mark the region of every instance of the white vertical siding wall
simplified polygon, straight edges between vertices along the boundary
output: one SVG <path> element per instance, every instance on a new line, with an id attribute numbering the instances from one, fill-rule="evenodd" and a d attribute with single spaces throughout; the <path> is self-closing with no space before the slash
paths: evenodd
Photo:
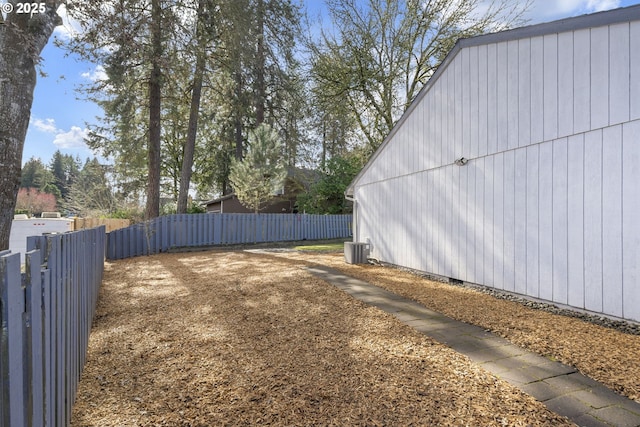
<path id="1" fill-rule="evenodd" d="M 640 321 L 640 135 L 640 21 L 465 47 L 458 52 L 420 100 L 355 184 L 354 193 L 358 203 L 358 239 L 372 242 L 372 256 L 391 263 L 624 318 Z M 466 167 L 455 166 L 453 160 L 463 156 L 471 160 Z"/>

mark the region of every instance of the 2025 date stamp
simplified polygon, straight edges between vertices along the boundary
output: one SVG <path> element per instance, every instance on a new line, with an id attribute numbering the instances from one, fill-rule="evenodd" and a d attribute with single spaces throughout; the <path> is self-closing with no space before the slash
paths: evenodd
<path id="1" fill-rule="evenodd" d="M 26 14 L 32 17 L 33 15 L 45 13 L 46 11 L 46 6 L 45 2 L 19 2 L 14 4 L 0 0 L 0 12 L 6 15 L 13 13 L 20 14 Z"/>

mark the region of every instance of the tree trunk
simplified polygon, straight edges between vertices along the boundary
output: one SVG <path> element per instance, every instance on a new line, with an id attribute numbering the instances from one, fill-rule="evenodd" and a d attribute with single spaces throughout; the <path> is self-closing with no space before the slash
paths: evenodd
<path id="1" fill-rule="evenodd" d="M 147 219 L 159 217 L 160 195 L 161 140 L 161 125 L 160 121 L 161 115 L 161 73 L 160 62 L 162 54 L 162 34 L 161 19 L 162 15 L 161 4 L 161 0 L 152 0 L 151 24 L 152 48 L 152 67 L 149 82 L 149 129 L 148 152 L 148 175 L 147 198 L 145 217 Z"/>
<path id="2" fill-rule="evenodd" d="M 236 108 L 235 125 L 235 157 L 238 161 L 243 159 L 242 115 L 243 106 L 242 108 L 242 91 L 243 87 L 242 82 L 242 75 L 240 70 L 236 70 L 235 75 Z"/>
<path id="3" fill-rule="evenodd" d="M 200 101 L 202 89 L 202 77 L 204 66 L 204 59 L 198 58 L 197 61 L 190 109 L 190 113 L 187 134 L 184 151 L 180 180 L 180 185 L 177 206 L 177 213 L 181 214 L 187 212 L 187 204 L 193 165 L 196 138 L 197 134 L 198 119 L 200 106 Z"/>
<path id="4" fill-rule="evenodd" d="M 256 127 L 264 122 L 264 117 L 266 97 L 265 78 L 265 64 L 264 29 L 264 0 L 258 0 L 257 5 L 257 52 L 256 75 Z"/>
<path id="5" fill-rule="evenodd" d="M 198 22 L 198 27 L 196 30 L 196 35 L 198 47 L 191 102 L 190 109 L 190 113 L 186 140 L 184 150 L 180 181 L 180 186 L 177 207 L 177 213 L 182 214 L 187 213 L 187 203 L 193 164 L 194 155 L 200 106 L 200 102 L 203 82 L 203 76 L 205 69 L 205 42 L 201 33 L 200 28 L 202 24 Z M 204 0 L 200 0 L 198 4 L 198 21 L 201 19 L 204 9 Z"/>
<path id="6" fill-rule="evenodd" d="M 36 83 L 36 71 L 35 66 L 40 54 L 46 45 L 54 29 L 61 22 L 56 10 L 60 2 L 49 2 L 45 13 L 31 16 L 24 14 L 9 13 L 5 22 L 0 14 L 0 250 L 8 249 L 10 232 L 21 175 L 21 165 L 24 143 L 29 122 L 34 90 Z"/>
<path id="7" fill-rule="evenodd" d="M 323 119 L 322 126 L 322 139 L 321 160 L 321 170 L 324 171 L 325 169 L 326 164 L 327 144 L 327 135 L 326 124 L 324 120 Z"/>

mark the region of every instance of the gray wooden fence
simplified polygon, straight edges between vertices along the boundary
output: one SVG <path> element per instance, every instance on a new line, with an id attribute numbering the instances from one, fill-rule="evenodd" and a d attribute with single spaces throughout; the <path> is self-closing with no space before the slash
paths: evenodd
<path id="1" fill-rule="evenodd" d="M 72 408 L 85 359 L 89 335 L 103 273 L 106 237 L 105 226 L 63 234 L 31 237 L 27 238 L 25 273 L 21 273 L 20 253 L 0 252 L 0 311 L 2 318 L 2 329 L 0 333 L 0 427 L 42 426 L 67 426 L 70 422 Z"/>
<path id="2" fill-rule="evenodd" d="M 153 220 L 110 232 L 107 239 L 107 259 L 120 259 L 137 256 L 165 252 L 170 249 L 175 248 L 270 242 L 346 238 L 351 235 L 352 215 L 267 214 L 213 214 L 191 214 L 162 216 Z"/>

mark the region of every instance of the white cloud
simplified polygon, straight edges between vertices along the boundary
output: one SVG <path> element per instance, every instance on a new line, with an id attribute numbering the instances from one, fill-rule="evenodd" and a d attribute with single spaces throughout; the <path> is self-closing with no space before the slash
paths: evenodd
<path id="1" fill-rule="evenodd" d="M 608 10 L 620 7 L 620 0 L 558 0 L 554 1 L 542 0 L 534 0 L 533 4 L 527 14 L 532 24 L 542 22 L 574 16 L 601 11 Z"/>
<path id="2" fill-rule="evenodd" d="M 104 68 L 102 65 L 98 65 L 92 70 L 83 73 L 82 72 L 80 76 L 93 82 L 104 81 L 108 80 L 108 77 Z"/>
<path id="3" fill-rule="evenodd" d="M 620 0 L 589 0 L 587 6 L 588 10 L 595 12 L 599 11 L 608 10 L 620 7 Z"/>
<path id="4" fill-rule="evenodd" d="M 62 25 L 57 26 L 54 30 L 54 36 L 64 41 L 68 41 L 74 38 L 83 31 L 80 22 L 70 17 L 66 8 L 65 4 L 61 4 L 57 10 L 58 15 L 62 18 Z"/>
<path id="5" fill-rule="evenodd" d="M 32 118 L 31 123 L 36 130 L 45 133 L 55 134 L 53 141 L 54 145 L 61 149 L 70 149 L 87 148 L 85 140 L 88 135 L 88 129 L 83 129 L 77 126 L 71 126 L 71 130 L 67 131 L 57 128 L 54 119 L 50 118 L 42 119 L 36 118 Z"/>
<path id="6" fill-rule="evenodd" d="M 53 144 L 60 148 L 66 149 L 87 148 L 86 145 L 85 140 L 88 135 L 88 129 L 82 129 L 76 126 L 72 126 L 68 132 L 63 132 L 61 131 L 56 134 Z"/>
<path id="7" fill-rule="evenodd" d="M 537 1 L 542 5 L 544 2 L 544 7 L 551 13 L 565 14 L 569 14 L 581 11 L 588 0 L 559 0 L 561 1 L 550 2 L 544 1 L 546 2 Z"/>
<path id="8" fill-rule="evenodd" d="M 58 131 L 55 124 L 55 120 L 51 118 L 44 119 L 44 120 L 36 118 L 31 120 L 34 127 L 38 130 L 42 132 L 49 133 L 57 133 Z"/>

